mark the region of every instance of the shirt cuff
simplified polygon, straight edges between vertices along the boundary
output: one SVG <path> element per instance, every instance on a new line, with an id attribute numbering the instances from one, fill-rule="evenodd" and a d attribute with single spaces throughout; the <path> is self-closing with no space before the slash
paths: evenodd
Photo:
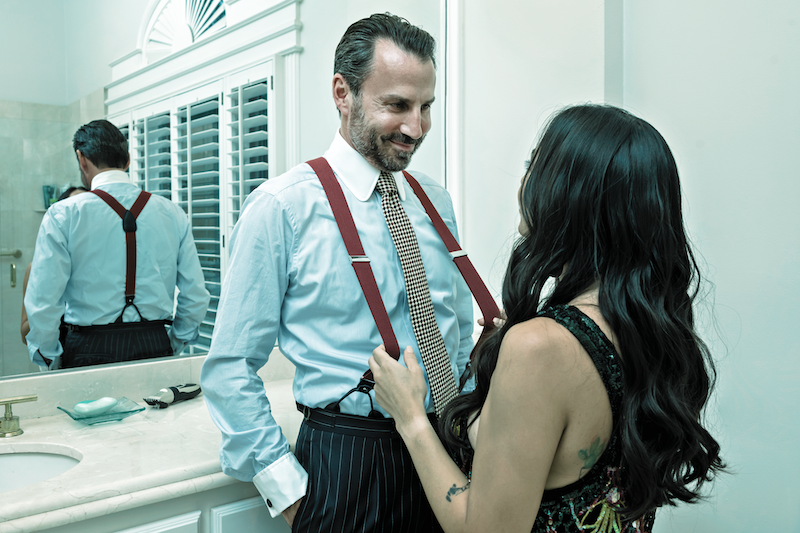
<path id="1" fill-rule="evenodd" d="M 48 365 L 47 363 L 39 350 L 37 350 L 31 358 L 32 362 L 40 366 L 40 371 L 55 370 L 60 369 L 60 361 L 61 357 L 59 356 L 48 357 L 52 362 Z"/>
<path id="2" fill-rule="evenodd" d="M 299 463 L 293 453 L 287 453 L 256 475 L 253 479 L 253 483 L 263 498 L 272 517 L 276 517 L 306 494 L 308 474 Z"/>

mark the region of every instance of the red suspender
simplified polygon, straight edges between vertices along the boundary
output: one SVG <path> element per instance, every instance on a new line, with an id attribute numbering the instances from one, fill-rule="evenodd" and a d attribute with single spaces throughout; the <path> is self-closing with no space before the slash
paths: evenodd
<path id="1" fill-rule="evenodd" d="M 353 266 L 364 294 L 388 353 L 399 360 L 400 350 L 376 283 L 368 258 L 366 257 L 351 214 L 342 190 L 330 166 L 324 158 L 321 157 L 307 162 L 315 172 L 323 186 Z M 476 347 L 494 327 L 493 318 L 500 316 L 500 312 L 491 295 L 464 251 L 460 247 L 418 182 L 409 173 L 403 172 L 426 211 L 433 224 L 478 303 L 484 318 L 485 326 Z M 361 379 L 372 381 L 372 373 L 368 370 Z"/>
<path id="2" fill-rule="evenodd" d="M 416 179 L 412 177 L 410 173 L 402 171 L 424 208 L 452 257 L 462 276 L 468 285 L 480 308 L 484 319 L 484 328 L 476 345 L 477 347 L 494 328 L 493 319 L 500 316 L 500 311 L 494 299 L 481 279 L 474 266 L 469 259 L 466 252 L 462 250 L 428 197 Z"/>
<path id="3" fill-rule="evenodd" d="M 104 191 L 99 189 L 93 189 L 92 192 L 107 203 L 121 218 L 126 236 L 126 279 L 125 294 L 126 306 L 132 303 L 135 297 L 136 257 L 136 219 L 149 199 L 151 194 L 145 191 L 142 191 L 132 206 L 130 210 L 126 210 L 116 199 Z"/>
<path id="4" fill-rule="evenodd" d="M 343 193 L 330 166 L 324 158 L 319 158 L 307 162 L 316 173 L 322 184 L 328 199 L 354 269 L 387 351 L 394 359 L 399 359 L 400 350 L 370 265 L 369 259 L 365 254 L 350 211 Z M 367 371 L 364 378 L 372 380 L 371 371 Z"/>

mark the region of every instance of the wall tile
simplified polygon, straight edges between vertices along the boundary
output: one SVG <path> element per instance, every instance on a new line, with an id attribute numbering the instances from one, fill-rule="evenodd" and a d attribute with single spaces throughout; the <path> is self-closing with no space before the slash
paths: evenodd
<path id="1" fill-rule="evenodd" d="M 22 118 L 26 120 L 60 122 L 66 121 L 67 111 L 65 106 L 59 106 L 42 104 L 24 103 L 22 105 Z"/>
<path id="2" fill-rule="evenodd" d="M 8 118 L 0 117 L 0 138 L 22 139 L 23 138 L 30 137 L 28 125 L 29 125 L 29 121 L 23 121 L 18 118 Z"/>
<path id="3" fill-rule="evenodd" d="M 18 119 L 22 118 L 22 103 L 12 101 L 0 100 L 0 117 L 5 118 Z"/>
<path id="4" fill-rule="evenodd" d="M 80 176 L 72 146 L 72 137 L 80 125 L 105 116 L 105 89 L 100 89 L 67 106 L 58 106 L 0 101 L 0 216 L 0 247 L 20 248 L 24 256 L 15 259 L 18 269 L 18 287 L 11 290 L 9 282 L 9 261 L 0 261 L 0 300 L 2 304 L 2 338 L 0 364 L 0 376 L 36 371 L 37 367 L 29 362 L 25 348 L 19 339 L 19 319 L 22 302 L 21 288 L 24 271 L 33 256 L 36 238 L 43 215 L 44 202 L 41 185 L 80 185 Z"/>
<path id="5" fill-rule="evenodd" d="M 0 136 L 0 161 L 2 161 L 2 165 L 0 165 L 0 177 L 4 178 L 8 177 L 9 179 L 22 173 L 22 162 L 23 140 L 20 138 L 4 137 Z M 3 191 L 7 181 L 3 178 L 0 182 L 0 191 Z M 2 128 L 2 124 L 0 124 L 0 129 Z"/>

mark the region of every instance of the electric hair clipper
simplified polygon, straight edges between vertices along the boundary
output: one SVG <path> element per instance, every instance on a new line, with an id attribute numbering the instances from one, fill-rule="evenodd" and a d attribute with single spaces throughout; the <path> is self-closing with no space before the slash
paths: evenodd
<path id="1" fill-rule="evenodd" d="M 194 398 L 201 392 L 200 385 L 190 383 L 161 389 L 157 394 L 142 399 L 151 406 L 161 409 L 166 408 L 171 404 Z"/>

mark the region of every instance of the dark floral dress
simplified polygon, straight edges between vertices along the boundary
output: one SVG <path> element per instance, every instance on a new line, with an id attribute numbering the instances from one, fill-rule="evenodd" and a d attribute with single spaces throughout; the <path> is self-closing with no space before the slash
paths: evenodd
<path id="1" fill-rule="evenodd" d="M 571 332 L 591 357 L 606 388 L 611 406 L 614 430 L 606 449 L 588 473 L 576 482 L 561 488 L 544 491 L 540 508 L 534 523 L 533 532 L 538 533 L 651 533 L 655 514 L 653 510 L 643 518 L 634 522 L 625 522 L 616 509 L 624 506 L 624 495 L 618 487 L 618 478 L 621 462 L 621 446 L 618 428 L 623 392 L 624 378 L 618 355 L 613 345 L 597 325 L 576 307 L 564 305 L 546 308 L 538 315 L 553 319 Z"/>

